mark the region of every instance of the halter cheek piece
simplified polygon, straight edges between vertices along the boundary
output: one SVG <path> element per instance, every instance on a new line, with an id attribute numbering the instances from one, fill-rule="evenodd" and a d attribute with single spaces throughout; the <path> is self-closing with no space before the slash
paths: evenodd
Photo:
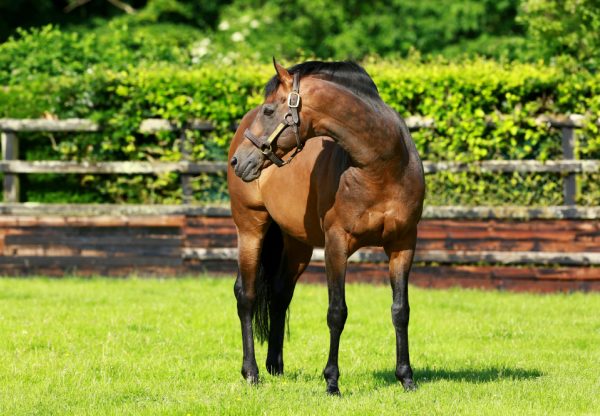
<path id="1" fill-rule="evenodd" d="M 287 100 L 288 110 L 283 120 L 267 138 L 255 136 L 248 128 L 244 131 L 244 137 L 249 140 L 268 158 L 279 167 L 289 163 L 303 148 L 303 143 L 301 143 L 299 133 L 299 117 L 298 108 L 300 104 L 299 85 L 299 73 L 293 74 L 293 83 L 292 90 L 289 94 Z M 287 127 L 292 127 L 294 131 L 297 144 L 294 151 L 287 161 L 285 161 L 276 155 L 273 150 L 272 144 L 283 132 Z"/>

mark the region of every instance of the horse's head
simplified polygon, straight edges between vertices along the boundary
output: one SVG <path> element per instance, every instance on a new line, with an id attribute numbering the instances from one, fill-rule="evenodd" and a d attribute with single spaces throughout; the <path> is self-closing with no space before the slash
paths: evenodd
<path id="1" fill-rule="evenodd" d="M 247 182 L 257 179 L 263 169 L 273 164 L 280 167 L 290 162 L 303 148 L 307 133 L 308 123 L 302 123 L 300 115 L 302 103 L 299 92 L 299 73 L 292 75 L 283 67 L 273 60 L 276 72 L 276 87 L 266 98 L 250 127 L 244 133 L 245 140 L 240 144 L 230 162 L 238 176 Z M 292 154 L 284 161 L 282 157 L 293 150 Z"/>

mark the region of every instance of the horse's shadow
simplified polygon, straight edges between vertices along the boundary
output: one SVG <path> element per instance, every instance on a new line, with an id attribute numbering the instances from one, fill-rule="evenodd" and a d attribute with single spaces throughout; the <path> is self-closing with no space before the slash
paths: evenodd
<path id="1" fill-rule="evenodd" d="M 502 368 L 491 367 L 480 369 L 435 369 L 426 367 L 415 369 L 414 374 L 415 382 L 419 385 L 444 380 L 449 381 L 473 383 L 485 383 L 508 379 L 519 380 L 525 380 L 539 378 L 544 374 L 537 370 Z M 393 370 L 380 371 L 373 371 L 373 377 L 378 381 L 387 384 L 398 384 Z"/>

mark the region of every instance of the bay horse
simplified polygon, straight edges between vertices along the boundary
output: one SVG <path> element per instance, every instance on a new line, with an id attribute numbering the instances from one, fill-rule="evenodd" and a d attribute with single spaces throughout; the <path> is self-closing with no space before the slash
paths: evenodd
<path id="1" fill-rule="evenodd" d="M 340 339 L 348 314 L 345 299 L 345 276 L 348 257 L 363 246 L 382 246 L 389 257 L 389 273 L 393 297 L 391 313 L 396 336 L 396 377 L 407 391 L 415 388 L 409 357 L 408 338 L 409 309 L 408 282 L 423 204 L 425 186 L 422 164 L 406 124 L 396 112 L 383 102 L 372 79 L 362 67 L 352 62 L 305 62 L 286 69 L 273 59 L 276 74 L 266 85 L 264 103 L 246 114 L 235 134 L 229 152 L 228 182 L 232 215 L 238 234 L 238 273 L 234 288 L 242 333 L 243 353 L 242 375 L 249 383 L 257 383 L 259 374 L 255 356 L 254 337 L 262 342 L 268 339 L 267 370 L 274 375 L 283 374 L 283 348 L 286 312 L 293 295 L 296 282 L 309 263 L 314 247 L 324 247 L 328 297 L 327 323 L 330 331 L 329 356 L 323 373 L 329 394 L 340 395 L 338 357 Z"/>

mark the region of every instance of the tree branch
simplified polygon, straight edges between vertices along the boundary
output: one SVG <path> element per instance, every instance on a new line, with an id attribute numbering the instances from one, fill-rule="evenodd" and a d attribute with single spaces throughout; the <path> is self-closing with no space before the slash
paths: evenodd
<path id="1" fill-rule="evenodd" d="M 106 0 L 114 6 L 122 10 L 128 14 L 135 14 L 137 10 L 128 4 L 120 0 Z M 64 13 L 68 13 L 92 1 L 93 0 L 72 0 L 64 9 Z"/>
<path id="2" fill-rule="evenodd" d="M 134 14 L 137 12 L 136 11 L 133 7 L 126 3 L 122 1 L 118 0 L 106 0 L 110 3 L 116 7 L 124 11 L 128 14 Z"/>
<path id="3" fill-rule="evenodd" d="M 92 0 L 74 0 L 76 1 L 72 1 L 63 9 L 65 13 L 69 13 L 75 9 L 84 5 L 87 3 L 88 3 Z"/>

